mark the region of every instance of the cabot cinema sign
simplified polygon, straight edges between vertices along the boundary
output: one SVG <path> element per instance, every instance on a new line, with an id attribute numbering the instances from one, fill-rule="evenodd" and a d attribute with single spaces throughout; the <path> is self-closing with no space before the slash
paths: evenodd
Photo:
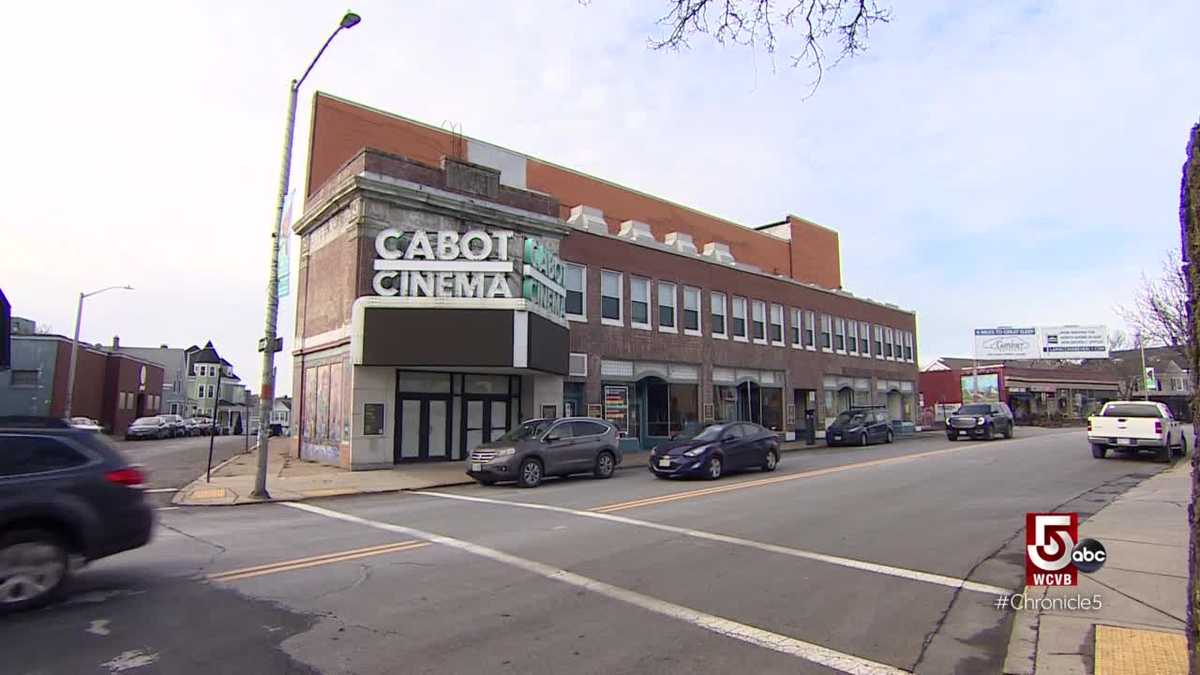
<path id="1" fill-rule="evenodd" d="M 513 231 L 474 229 L 462 233 L 452 230 L 402 230 L 389 228 L 380 232 L 375 239 L 376 258 L 374 268 L 373 289 L 380 296 L 477 298 L 513 298 L 508 276 L 516 273 L 514 262 L 509 256 L 510 243 L 516 235 Z M 526 236 L 520 284 L 522 296 L 554 316 L 562 317 L 565 309 L 564 269 L 559 257 L 534 237 Z"/>

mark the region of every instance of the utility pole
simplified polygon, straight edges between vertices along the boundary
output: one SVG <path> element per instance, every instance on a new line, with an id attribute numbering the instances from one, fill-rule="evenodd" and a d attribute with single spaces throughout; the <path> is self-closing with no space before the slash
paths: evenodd
<path id="1" fill-rule="evenodd" d="M 213 453 L 214 439 L 219 419 L 220 388 L 221 384 L 223 365 L 220 361 L 220 356 L 218 355 L 217 372 L 217 376 L 212 423 L 210 426 L 210 441 L 208 451 L 208 457 L 206 473 L 206 482 L 211 482 L 211 472 Z"/>
<path id="2" fill-rule="evenodd" d="M 1137 335 L 1137 339 L 1139 347 L 1141 363 L 1141 388 L 1143 391 L 1143 396 L 1144 400 L 1149 400 L 1149 380 L 1147 373 L 1144 345 L 1140 331 Z"/>
<path id="3" fill-rule="evenodd" d="M 287 235 L 281 231 L 286 198 L 289 190 L 291 162 L 298 91 L 303 82 L 334 38 L 341 30 L 351 28 L 360 22 L 361 18 L 352 12 L 347 12 L 299 79 L 292 81 L 289 87 L 289 96 L 275 220 L 271 236 L 271 249 L 267 289 L 266 318 L 264 336 L 259 345 L 262 356 L 259 410 L 258 450 L 256 480 L 251 496 L 260 499 L 268 499 L 266 480 L 268 460 L 269 428 L 264 422 L 273 406 L 275 377 L 274 354 L 281 349 L 281 339 L 276 336 L 279 300 L 278 289 L 278 272 L 280 237 Z"/>
<path id="4" fill-rule="evenodd" d="M 68 378 L 63 417 L 69 420 L 72 416 L 73 396 L 77 361 L 77 357 L 83 302 L 86 298 L 111 290 L 134 290 L 130 285 L 123 286 L 111 286 L 87 293 L 81 292 L 78 299 L 77 312 L 69 363 Z"/>
<path id="5" fill-rule="evenodd" d="M 1195 423 L 1200 412 L 1200 347 L 1198 343 L 1200 315 L 1196 313 L 1197 295 L 1200 290 L 1200 200 L 1200 122 L 1190 129 L 1182 175 L 1180 202 L 1180 221 L 1183 249 L 1182 257 L 1187 285 L 1189 331 L 1187 335 L 1193 391 L 1191 405 L 1192 418 Z M 1187 514 L 1189 524 L 1188 563 L 1188 597 L 1186 611 L 1186 633 L 1189 657 L 1189 672 L 1193 675 L 1200 675 L 1200 540 L 1200 452 L 1195 442 L 1199 437 L 1194 431 L 1190 472 L 1191 481 L 1190 498 Z"/>

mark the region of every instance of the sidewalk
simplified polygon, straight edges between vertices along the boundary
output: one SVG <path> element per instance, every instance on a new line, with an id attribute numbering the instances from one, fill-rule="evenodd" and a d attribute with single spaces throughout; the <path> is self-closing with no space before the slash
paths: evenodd
<path id="1" fill-rule="evenodd" d="M 267 485 L 272 501 L 295 501 L 322 497 L 424 489 L 474 483 L 465 473 L 465 463 L 461 461 L 402 465 L 397 468 L 367 471 L 349 471 L 341 468 L 300 460 L 293 456 L 287 439 L 272 439 L 268 464 Z M 257 453 L 253 448 L 250 453 L 236 455 L 213 471 L 211 482 L 206 482 L 203 476 L 181 489 L 172 500 L 173 504 L 183 506 L 211 506 L 256 503 L 263 501 L 251 497 L 257 465 Z M 618 469 L 643 469 L 648 461 L 649 451 L 625 452 Z M 784 452 L 827 447 L 819 440 L 815 446 L 805 446 L 803 442 L 786 442 L 780 447 Z"/>
<path id="2" fill-rule="evenodd" d="M 1092 611 L 1020 611 L 1016 615 L 1004 670 L 1005 674 L 1052 673 L 1056 674 L 1187 675 L 1185 627 L 1187 592 L 1187 506 L 1190 495 L 1190 457 L 1133 488 L 1094 515 L 1080 527 L 1079 537 L 1098 539 L 1107 550 L 1108 562 L 1094 574 L 1080 574 L 1078 586 L 1046 589 L 1027 587 L 1029 597 L 1061 598 L 1100 595 L 1103 609 Z"/>

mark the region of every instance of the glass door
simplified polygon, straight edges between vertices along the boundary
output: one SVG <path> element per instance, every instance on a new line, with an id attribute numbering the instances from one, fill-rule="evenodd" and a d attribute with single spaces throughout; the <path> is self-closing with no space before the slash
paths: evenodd
<path id="1" fill-rule="evenodd" d="M 450 400 L 448 396 L 406 395 L 398 399 L 394 451 L 394 462 L 449 459 L 451 431 Z"/>

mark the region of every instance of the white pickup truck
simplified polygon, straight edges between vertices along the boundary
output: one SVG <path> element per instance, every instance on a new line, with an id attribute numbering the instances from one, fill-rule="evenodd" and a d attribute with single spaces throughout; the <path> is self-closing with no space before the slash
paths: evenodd
<path id="1" fill-rule="evenodd" d="M 1186 456 L 1187 448 L 1186 434 L 1180 423 L 1174 419 L 1169 409 L 1164 404 L 1148 401 L 1112 401 L 1104 405 L 1099 414 L 1088 419 L 1088 440 L 1095 458 L 1104 458 L 1110 448 L 1120 452 L 1153 451 L 1157 459 L 1169 463 L 1172 458 Z"/>

